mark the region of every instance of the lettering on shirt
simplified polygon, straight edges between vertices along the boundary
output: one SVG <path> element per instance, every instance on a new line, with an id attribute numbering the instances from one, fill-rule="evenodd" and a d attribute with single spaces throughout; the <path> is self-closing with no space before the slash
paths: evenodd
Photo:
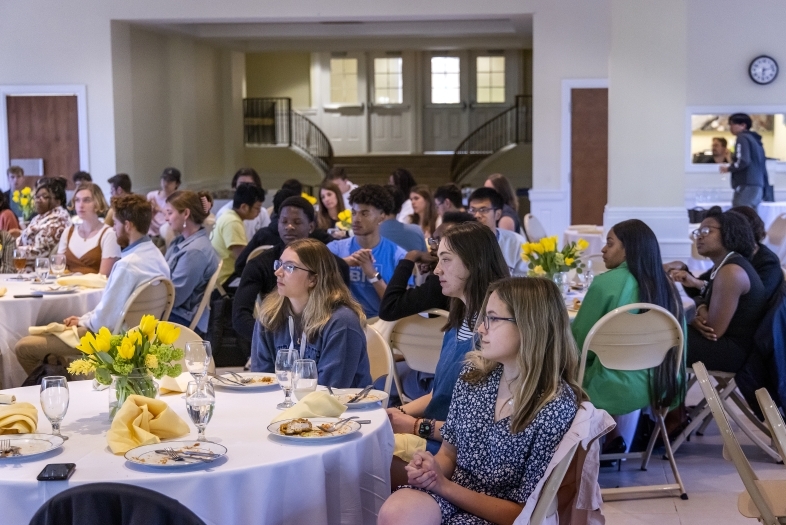
<path id="1" fill-rule="evenodd" d="M 360 267 L 356 267 L 352 266 L 354 267 L 350 267 L 350 283 L 367 283 L 368 280 L 367 277 Z M 374 264 L 374 268 L 376 273 L 381 273 L 382 270 L 382 266 L 378 264 Z"/>

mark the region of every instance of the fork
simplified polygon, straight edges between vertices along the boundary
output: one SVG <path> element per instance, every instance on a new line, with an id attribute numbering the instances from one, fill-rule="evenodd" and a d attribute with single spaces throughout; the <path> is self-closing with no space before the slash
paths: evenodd
<path id="1" fill-rule="evenodd" d="M 10 444 L 10 440 L 6 439 L 2 440 L 0 440 L 0 454 L 7 455 L 11 453 L 13 449 L 11 448 Z"/>
<path id="2" fill-rule="evenodd" d="M 228 383 L 240 386 L 245 386 L 245 384 L 236 381 L 216 374 L 208 374 L 209 376 L 214 378 L 224 383 Z"/>
<path id="3" fill-rule="evenodd" d="M 329 430 L 319 427 L 323 430 L 327 432 L 332 433 L 338 430 L 345 425 L 351 420 L 360 418 L 358 416 L 353 416 L 342 419 L 331 425 L 331 427 Z"/>
<path id="4" fill-rule="evenodd" d="M 236 380 L 244 384 L 250 383 L 253 380 L 250 378 L 246 378 L 232 371 L 226 371 L 225 373 L 231 374 L 232 376 L 236 378 Z"/>
<path id="5" fill-rule="evenodd" d="M 176 461 L 186 461 L 187 458 L 181 455 L 171 447 L 167 447 L 164 449 L 172 460 Z M 202 462 L 210 462 L 214 459 L 201 458 L 192 456 L 188 456 L 188 459 L 193 459 Z"/>

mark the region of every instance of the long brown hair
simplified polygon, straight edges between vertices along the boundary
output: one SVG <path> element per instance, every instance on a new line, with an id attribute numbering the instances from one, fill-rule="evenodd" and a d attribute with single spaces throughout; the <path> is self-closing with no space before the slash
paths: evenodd
<path id="1" fill-rule="evenodd" d="M 426 206 L 425 212 L 421 215 L 417 213 L 410 214 L 411 222 L 420 226 L 424 233 L 432 234 L 436 228 L 436 221 L 438 216 L 431 192 L 427 185 L 416 185 L 410 190 L 410 194 L 415 193 L 425 200 Z"/>
<path id="2" fill-rule="evenodd" d="M 334 256 L 323 243 L 314 239 L 307 238 L 294 241 L 286 247 L 297 254 L 304 268 L 313 272 L 316 281 L 314 286 L 309 292 L 309 298 L 302 315 L 302 326 L 308 340 L 313 343 L 318 337 L 323 327 L 327 324 L 336 308 L 346 306 L 356 313 L 364 327 L 366 318 L 361 306 L 351 296 L 349 290 L 343 281 Z M 275 290 L 267 295 L 257 307 L 256 316 L 266 330 L 273 332 L 284 326 L 291 310 L 289 298 L 281 295 Z"/>
<path id="3" fill-rule="evenodd" d="M 335 194 L 337 202 L 337 206 L 336 210 L 337 214 L 345 210 L 343 196 L 338 186 L 330 180 L 325 179 L 320 185 L 318 194 L 319 204 L 319 209 L 317 217 L 317 227 L 320 229 L 326 230 L 335 226 L 335 220 L 330 217 L 329 211 L 322 201 L 321 193 L 323 189 L 333 192 Z"/>
<path id="4" fill-rule="evenodd" d="M 185 209 L 189 209 L 191 219 L 198 225 L 202 224 L 209 214 L 209 208 L 213 202 L 212 196 L 207 192 L 202 191 L 198 192 L 187 190 L 177 190 L 170 195 L 165 201 L 173 206 L 181 214 Z M 204 197 L 209 204 L 207 212 L 205 211 L 202 200 Z"/>
<path id="5" fill-rule="evenodd" d="M 496 173 L 489 176 L 487 179 L 491 183 L 493 187 L 502 197 L 505 203 L 511 206 L 514 210 L 518 211 L 518 201 L 511 183 L 503 174 Z"/>
<path id="6" fill-rule="evenodd" d="M 507 278 L 491 283 L 485 298 L 479 319 L 485 314 L 489 298 L 494 292 L 507 307 L 515 321 L 520 333 L 520 345 L 517 357 L 519 376 L 511 383 L 511 392 L 514 397 L 513 414 L 511 418 L 511 432 L 516 433 L 525 429 L 534 419 L 544 406 L 559 395 L 563 382 L 575 392 L 577 405 L 588 398 L 578 382 L 579 353 L 571 331 L 569 319 L 560 290 L 552 281 L 542 278 Z M 470 383 L 478 383 L 486 379 L 499 364 L 483 357 L 481 351 L 473 351 L 467 354 L 467 359 L 474 367 L 461 378 Z"/>
<path id="7" fill-rule="evenodd" d="M 469 272 L 469 276 L 464 286 L 464 296 L 466 304 L 460 299 L 455 297 L 451 299 L 449 316 L 444 331 L 454 328 L 459 329 L 465 319 L 471 327 L 475 318 L 480 311 L 489 285 L 496 280 L 510 276 L 509 269 L 505 261 L 496 238 L 489 228 L 477 222 L 469 222 L 454 226 L 443 235 L 442 240 L 447 248 L 452 251 L 461 259 L 462 263 Z"/>

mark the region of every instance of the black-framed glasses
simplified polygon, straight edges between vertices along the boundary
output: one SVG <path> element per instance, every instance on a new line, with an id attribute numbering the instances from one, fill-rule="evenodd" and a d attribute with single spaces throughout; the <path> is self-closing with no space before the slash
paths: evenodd
<path id="1" fill-rule="evenodd" d="M 698 238 L 703 237 L 709 234 L 711 229 L 716 229 L 720 230 L 720 228 L 719 227 L 711 226 L 705 226 L 703 227 L 695 230 L 691 233 L 692 237 L 697 239 Z"/>
<path id="2" fill-rule="evenodd" d="M 299 266 L 298 266 L 291 262 L 282 262 L 281 260 L 277 260 L 273 262 L 274 272 L 281 268 L 283 268 L 286 273 L 291 275 L 295 269 L 297 269 L 311 273 L 317 273 L 313 271 Z"/>
<path id="3" fill-rule="evenodd" d="M 507 318 L 492 316 L 484 316 L 482 322 L 485 330 L 488 331 L 492 322 L 503 321 L 516 322 L 516 318 Z"/>
<path id="4" fill-rule="evenodd" d="M 493 212 L 497 210 L 497 208 L 491 207 L 479 207 L 481 208 L 470 207 L 468 210 L 469 213 L 473 215 L 484 215 L 484 216 L 491 212 Z"/>

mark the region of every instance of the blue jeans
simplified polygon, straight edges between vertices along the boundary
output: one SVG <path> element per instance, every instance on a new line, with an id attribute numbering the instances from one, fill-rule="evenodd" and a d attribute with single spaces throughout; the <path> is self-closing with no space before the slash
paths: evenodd
<path id="1" fill-rule="evenodd" d="M 756 210 L 763 198 L 763 188 L 758 186 L 753 186 L 741 185 L 735 188 L 732 201 L 732 207 L 743 206 L 747 206 Z"/>

